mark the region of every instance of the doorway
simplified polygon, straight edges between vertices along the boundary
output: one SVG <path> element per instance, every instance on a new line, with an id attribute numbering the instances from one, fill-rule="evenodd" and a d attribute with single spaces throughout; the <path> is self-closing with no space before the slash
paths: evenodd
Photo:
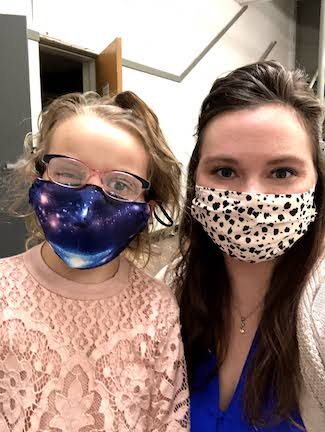
<path id="1" fill-rule="evenodd" d="M 67 93 L 77 92 L 96 91 L 96 72 L 94 55 L 75 52 L 74 47 L 64 47 L 52 46 L 45 44 L 41 40 L 39 48 L 40 64 L 40 75 L 41 89 L 42 109 L 49 104 L 56 98 Z"/>
<path id="2" fill-rule="evenodd" d="M 40 62 L 41 84 L 41 88 L 42 106 L 43 108 L 56 98 L 64 94 L 74 92 L 83 92 L 83 79 L 82 75 L 83 71 L 82 62 L 54 52 L 47 48 L 40 49 Z"/>

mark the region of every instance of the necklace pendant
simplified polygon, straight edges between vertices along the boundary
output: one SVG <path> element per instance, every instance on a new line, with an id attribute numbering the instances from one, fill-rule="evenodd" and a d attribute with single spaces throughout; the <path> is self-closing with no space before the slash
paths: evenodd
<path id="1" fill-rule="evenodd" d="M 245 334 L 245 329 L 246 319 L 242 318 L 241 317 L 240 332 L 241 334 Z"/>

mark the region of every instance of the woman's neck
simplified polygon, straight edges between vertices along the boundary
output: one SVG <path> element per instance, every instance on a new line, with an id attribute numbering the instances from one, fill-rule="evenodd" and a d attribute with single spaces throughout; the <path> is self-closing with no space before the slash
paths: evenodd
<path id="1" fill-rule="evenodd" d="M 44 261 L 51 270 L 63 277 L 74 282 L 85 284 L 97 284 L 114 277 L 118 270 L 120 261 L 118 256 L 112 261 L 105 265 L 92 269 L 73 269 L 69 267 L 58 257 L 49 244 L 45 242 L 42 247 L 41 253 Z"/>
<path id="2" fill-rule="evenodd" d="M 275 261 L 270 261 L 253 264 L 238 260 L 227 255 L 225 258 L 225 263 L 227 270 L 229 276 L 232 296 L 232 304 L 239 309 L 243 316 L 250 314 L 253 309 L 258 305 L 263 303 L 264 297 L 269 287 L 273 271 L 275 265 Z"/>

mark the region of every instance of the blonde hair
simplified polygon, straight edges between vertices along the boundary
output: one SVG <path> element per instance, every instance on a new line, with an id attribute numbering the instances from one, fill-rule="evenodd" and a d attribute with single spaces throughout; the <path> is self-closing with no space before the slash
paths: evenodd
<path id="1" fill-rule="evenodd" d="M 35 135 L 27 134 L 24 144 L 24 154 L 2 177 L 2 193 L 3 201 L 2 210 L 12 216 L 17 216 L 25 218 L 27 230 L 26 249 L 44 240 L 44 235 L 34 212 L 28 202 L 28 191 L 36 175 L 41 175 L 42 158 L 48 151 L 52 135 L 56 127 L 63 121 L 76 115 L 88 114 L 95 115 L 137 136 L 141 141 L 149 156 L 149 177 L 151 184 L 147 199 L 152 200 L 166 207 L 173 216 L 177 218 L 179 211 L 179 197 L 181 170 L 178 162 L 167 144 L 159 125 L 158 118 L 150 108 L 137 96 L 133 92 L 125 91 L 112 98 L 106 97 L 100 97 L 97 93 L 89 92 L 84 94 L 78 93 L 67 94 L 56 99 L 42 112 L 39 118 L 39 132 Z M 150 225 L 132 243 L 129 248 L 135 258 L 149 256 L 150 250 Z M 32 143 L 37 144 L 34 149 Z"/>

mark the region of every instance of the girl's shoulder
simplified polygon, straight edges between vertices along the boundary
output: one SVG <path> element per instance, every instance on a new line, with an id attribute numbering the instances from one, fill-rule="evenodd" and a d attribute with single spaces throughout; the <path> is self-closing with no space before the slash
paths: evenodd
<path id="1" fill-rule="evenodd" d="M 10 257 L 0 258 L 0 284 L 3 279 L 10 277 L 14 279 L 21 278 L 24 274 L 25 267 L 24 262 L 24 257 L 26 253 L 27 252 L 24 252 L 17 255 L 11 256 Z"/>
<path id="2" fill-rule="evenodd" d="M 130 274 L 129 279 L 132 291 L 132 298 L 138 298 L 140 302 L 148 307 L 148 311 L 151 310 L 154 316 L 165 319 L 166 318 L 173 321 L 179 319 L 179 308 L 174 294 L 168 285 L 163 280 L 159 280 L 151 276 L 143 269 L 137 267 L 133 264 L 130 264 Z"/>
<path id="3" fill-rule="evenodd" d="M 28 250 L 16 255 L 0 259 L 0 296 L 3 303 L 1 304 L 0 311 L 3 305 L 6 304 L 8 299 L 14 297 L 18 302 L 18 297 L 22 299 L 24 295 L 29 296 L 33 288 L 37 286 L 37 281 L 32 276 L 26 263 L 27 257 L 31 253 L 31 249 Z"/>
<path id="4" fill-rule="evenodd" d="M 148 289 L 156 293 L 159 297 L 164 298 L 169 298 L 175 300 L 173 295 L 170 289 L 163 278 L 158 278 L 154 276 L 149 275 L 144 268 L 140 268 L 130 262 L 130 277 L 133 285 L 147 289 Z"/>

